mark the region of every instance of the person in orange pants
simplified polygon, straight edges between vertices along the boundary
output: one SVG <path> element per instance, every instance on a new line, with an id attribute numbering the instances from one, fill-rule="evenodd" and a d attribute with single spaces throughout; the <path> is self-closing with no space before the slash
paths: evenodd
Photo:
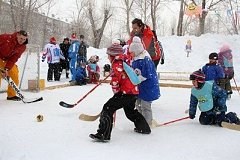
<path id="1" fill-rule="evenodd" d="M 18 75 L 19 75 L 18 67 L 17 67 L 16 63 L 26 49 L 26 45 L 28 42 L 28 35 L 26 31 L 22 30 L 19 31 L 11 34 L 1 34 L 0 37 L 0 69 L 5 71 L 0 74 L 0 78 L 8 76 L 18 85 L 19 83 Z M 17 101 L 21 100 L 16 94 L 14 90 L 9 86 L 8 85 L 7 94 L 7 100 L 12 100 Z"/>

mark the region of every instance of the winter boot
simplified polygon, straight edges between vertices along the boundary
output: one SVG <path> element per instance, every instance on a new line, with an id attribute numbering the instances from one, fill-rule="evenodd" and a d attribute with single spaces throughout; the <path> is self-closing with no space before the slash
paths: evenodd
<path id="1" fill-rule="evenodd" d="M 67 70 L 66 72 L 66 79 L 70 78 L 69 77 L 69 74 Z"/>
<path id="2" fill-rule="evenodd" d="M 150 134 L 151 132 L 151 130 L 147 130 L 145 131 L 135 128 L 134 127 L 134 131 L 138 133 L 145 134 Z"/>
<path id="3" fill-rule="evenodd" d="M 90 134 L 89 137 L 97 141 L 104 142 L 106 142 L 110 140 L 111 139 L 105 138 L 104 139 L 104 135 L 99 133 L 95 133 L 97 134 Z"/>
<path id="4" fill-rule="evenodd" d="M 235 112 L 230 112 L 226 114 L 225 117 L 227 120 L 227 122 L 232 123 L 236 123 L 234 124 L 240 125 L 240 120 Z"/>
<path id="5" fill-rule="evenodd" d="M 17 96 L 12 96 L 14 97 L 7 97 L 7 100 L 18 101 L 22 100 L 21 99 L 21 98 Z"/>

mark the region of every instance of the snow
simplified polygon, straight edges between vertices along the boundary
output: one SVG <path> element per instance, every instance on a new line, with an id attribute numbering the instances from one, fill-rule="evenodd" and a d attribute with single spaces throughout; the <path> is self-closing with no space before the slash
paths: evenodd
<path id="1" fill-rule="evenodd" d="M 199 110 L 194 120 L 184 120 L 153 129 L 151 135 L 141 135 L 133 131 L 134 125 L 125 116 L 123 110 L 117 110 L 116 126 L 113 128 L 111 141 L 107 143 L 102 143 L 94 142 L 87 136 L 91 133 L 96 133 L 99 121 L 90 122 L 80 121 L 78 118 L 81 113 L 95 115 L 99 113 L 103 105 L 112 95 L 110 84 L 103 83 L 98 87 L 81 102 L 75 108 L 69 109 L 59 106 L 59 101 L 64 101 L 68 103 L 75 103 L 95 86 L 94 84 L 89 84 L 85 86 L 74 86 L 51 90 L 46 90 L 36 93 L 23 91 L 24 97 L 38 97 L 42 96 L 44 100 L 40 102 L 29 104 L 25 104 L 21 102 L 6 101 L 6 93 L 0 93 L 0 160 L 64 160 L 68 159 L 75 160 L 84 159 L 99 160 L 112 159 L 116 160 L 131 159 L 143 159 L 154 160 L 158 159 L 171 160 L 200 160 L 204 159 L 215 160 L 236 160 L 240 155 L 239 149 L 240 145 L 239 141 L 240 139 L 239 132 L 214 126 L 203 126 L 198 123 Z M 192 36 L 178 37 L 161 37 L 165 52 L 166 64 L 158 66 L 158 71 L 191 72 L 196 70 L 207 63 L 209 53 L 218 51 L 221 44 L 226 42 L 231 45 L 233 52 L 235 69 L 235 73 L 239 72 L 239 53 L 240 47 L 238 43 L 240 40 L 239 36 L 230 36 L 212 35 L 208 34 L 197 38 Z M 188 116 L 184 111 L 188 109 L 190 94 L 190 89 L 175 88 L 169 87 L 160 87 L 162 95 L 159 100 L 154 101 L 152 105 L 154 119 L 156 119 L 159 123 L 163 123 Z M 238 92 L 234 91 L 231 100 L 227 101 L 228 111 L 233 111 L 240 115 L 240 100 Z M 102 67 L 105 63 L 109 63 L 105 53 L 105 49 L 97 50 L 93 48 L 89 48 L 89 55 L 98 54 L 100 57 L 99 65 Z M 187 59 L 185 51 L 183 50 L 188 39 L 192 40 L 193 51 Z M 66 79 L 64 74 L 60 82 L 46 82 L 46 86 L 56 85 L 65 83 L 70 79 Z M 46 63 L 41 63 L 41 78 L 46 78 L 47 67 Z M 44 116 L 43 122 L 36 122 L 36 116 L 40 114 Z M 235 78 L 239 84 L 240 76 L 236 74 Z M 26 74 L 29 79 L 33 77 Z"/>

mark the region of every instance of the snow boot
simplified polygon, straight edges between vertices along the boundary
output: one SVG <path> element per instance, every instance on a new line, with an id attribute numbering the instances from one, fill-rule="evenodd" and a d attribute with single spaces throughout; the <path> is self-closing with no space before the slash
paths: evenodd
<path id="1" fill-rule="evenodd" d="M 134 127 L 134 131 L 138 133 L 145 134 L 150 134 L 151 132 L 151 130 L 145 131 L 135 128 Z"/>
<path id="2" fill-rule="evenodd" d="M 97 134 L 90 134 L 89 137 L 97 141 L 102 142 L 106 142 L 110 140 L 110 138 L 104 138 L 104 135 L 99 133 L 95 133 Z"/>
<path id="3" fill-rule="evenodd" d="M 17 96 L 12 96 L 14 97 L 7 97 L 7 100 L 18 101 L 22 100 L 21 99 L 21 98 Z"/>

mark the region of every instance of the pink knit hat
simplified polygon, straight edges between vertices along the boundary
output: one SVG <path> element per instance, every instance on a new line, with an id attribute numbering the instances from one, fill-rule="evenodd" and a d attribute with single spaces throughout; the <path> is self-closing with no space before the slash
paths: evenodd
<path id="1" fill-rule="evenodd" d="M 230 49 L 229 45 L 225 44 L 222 44 L 224 45 L 220 48 L 220 52 L 224 52 Z"/>
<path id="2" fill-rule="evenodd" d="M 110 56 L 115 56 L 121 54 L 123 54 L 123 49 L 121 45 L 116 43 L 113 44 L 109 47 L 107 49 L 107 54 L 112 55 Z"/>

